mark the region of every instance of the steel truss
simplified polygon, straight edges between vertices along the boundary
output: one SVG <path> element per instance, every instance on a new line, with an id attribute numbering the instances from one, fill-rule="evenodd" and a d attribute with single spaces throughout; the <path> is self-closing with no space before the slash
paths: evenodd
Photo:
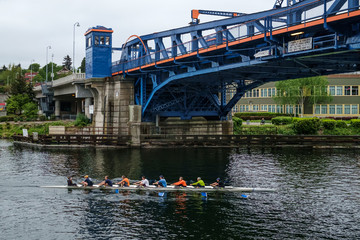
<path id="1" fill-rule="evenodd" d="M 281 7 L 283 1 L 276 1 L 273 9 L 257 13 L 241 15 L 234 17 L 142 36 L 127 42 L 122 48 L 122 55 L 120 61 L 113 63 L 112 71 L 114 75 L 122 74 L 136 79 L 135 84 L 135 94 L 136 104 L 142 105 L 143 121 L 154 121 L 156 115 L 163 117 L 176 116 L 186 120 L 198 116 L 214 119 L 226 119 L 229 112 L 246 91 L 269 81 L 275 81 L 343 72 L 358 71 L 359 67 L 360 32 L 358 23 L 360 19 L 359 6 L 359 0 L 286 0 L 287 6 Z M 290 51 L 289 43 L 301 39 L 311 39 L 311 48 L 299 51 Z M 229 84 L 235 86 L 236 92 L 231 99 L 227 99 L 227 91 Z"/>

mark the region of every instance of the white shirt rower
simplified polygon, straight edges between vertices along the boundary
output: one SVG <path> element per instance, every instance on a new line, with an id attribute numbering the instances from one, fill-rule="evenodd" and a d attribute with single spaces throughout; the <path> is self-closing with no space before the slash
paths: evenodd
<path id="1" fill-rule="evenodd" d="M 144 187 L 149 187 L 149 181 L 144 177 L 146 176 L 142 176 L 142 180 L 135 183 L 135 185 L 141 186 Z"/>

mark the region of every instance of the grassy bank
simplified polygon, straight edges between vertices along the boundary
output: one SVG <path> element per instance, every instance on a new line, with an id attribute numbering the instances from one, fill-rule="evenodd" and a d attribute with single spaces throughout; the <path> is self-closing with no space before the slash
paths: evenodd
<path id="1" fill-rule="evenodd" d="M 44 122 L 8 122 L 0 124 L 0 137 L 3 138 L 10 138 L 15 135 L 22 134 L 22 129 L 27 129 L 30 137 L 34 133 L 32 132 L 37 132 L 41 135 L 50 133 L 49 132 L 49 126 L 63 126 L 70 127 L 74 126 L 74 122 L 72 121 L 55 121 L 51 122 L 48 121 Z"/>
<path id="2" fill-rule="evenodd" d="M 293 123 L 289 124 L 281 125 L 246 125 L 242 124 L 241 126 L 234 126 L 234 134 L 240 135 L 272 135 L 276 134 L 283 135 L 304 135 L 304 134 L 299 133 Z M 360 128 L 349 123 L 336 127 L 336 126 L 330 129 L 328 126 L 324 126 L 324 124 L 320 124 L 318 129 L 312 133 L 308 133 L 306 134 L 313 135 L 330 135 L 339 136 L 356 135 L 360 135 Z"/>

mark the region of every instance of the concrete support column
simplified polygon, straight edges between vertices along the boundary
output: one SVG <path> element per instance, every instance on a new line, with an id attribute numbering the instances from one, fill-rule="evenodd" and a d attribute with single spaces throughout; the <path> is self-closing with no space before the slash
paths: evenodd
<path id="1" fill-rule="evenodd" d="M 91 98 L 85 98 L 85 113 L 86 117 L 90 119 L 91 115 L 90 117 L 89 107 L 91 104 Z"/>
<path id="2" fill-rule="evenodd" d="M 137 147 L 141 145 L 141 115 L 142 107 L 138 105 L 130 105 L 129 108 L 129 121 L 131 140 L 131 144 L 133 147 Z"/>
<path id="3" fill-rule="evenodd" d="M 55 118 L 58 118 L 56 119 L 60 118 L 60 100 L 55 100 Z"/>
<path id="4" fill-rule="evenodd" d="M 77 115 L 82 113 L 82 101 L 79 99 L 77 99 L 76 104 L 76 113 Z"/>

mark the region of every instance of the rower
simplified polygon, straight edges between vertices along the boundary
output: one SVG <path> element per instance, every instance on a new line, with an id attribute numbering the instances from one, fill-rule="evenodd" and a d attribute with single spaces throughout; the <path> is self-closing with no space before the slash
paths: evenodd
<path id="1" fill-rule="evenodd" d="M 128 178 L 124 175 L 122 175 L 122 181 L 118 182 L 117 184 L 122 187 L 128 187 L 130 186 L 130 182 Z"/>
<path id="2" fill-rule="evenodd" d="M 183 177 L 179 177 L 179 181 L 175 183 L 174 183 L 170 185 L 174 185 L 176 187 L 186 187 L 187 185 L 185 180 L 183 180 Z"/>
<path id="3" fill-rule="evenodd" d="M 135 183 L 135 185 L 138 185 L 140 187 L 149 187 L 149 181 L 144 177 L 146 176 L 142 176 L 142 180 Z"/>
<path id="4" fill-rule="evenodd" d="M 113 185 L 112 181 L 107 177 L 109 176 L 105 176 L 104 179 L 104 181 L 103 181 L 97 185 L 101 186 L 108 186 L 112 187 Z"/>
<path id="5" fill-rule="evenodd" d="M 69 176 L 67 182 L 68 186 L 77 186 L 77 184 L 72 182 L 72 178 L 73 177 Z"/>
<path id="6" fill-rule="evenodd" d="M 197 180 L 197 182 L 190 184 L 193 186 L 199 188 L 205 188 L 205 184 L 203 180 L 202 181 L 201 177 L 198 177 Z"/>
<path id="7" fill-rule="evenodd" d="M 166 188 L 167 187 L 167 183 L 163 176 L 164 175 L 160 175 L 159 178 L 161 179 L 153 184 L 156 185 L 158 187 L 165 187 Z"/>
<path id="8" fill-rule="evenodd" d="M 222 179 L 218 178 L 215 180 L 217 181 L 209 185 L 215 188 L 224 188 L 225 186 L 224 182 L 220 180 Z"/>
<path id="9" fill-rule="evenodd" d="M 93 186 L 93 182 L 92 181 L 89 177 L 90 176 L 86 175 L 84 176 L 85 180 L 80 183 L 85 187 L 89 186 L 89 187 Z"/>

